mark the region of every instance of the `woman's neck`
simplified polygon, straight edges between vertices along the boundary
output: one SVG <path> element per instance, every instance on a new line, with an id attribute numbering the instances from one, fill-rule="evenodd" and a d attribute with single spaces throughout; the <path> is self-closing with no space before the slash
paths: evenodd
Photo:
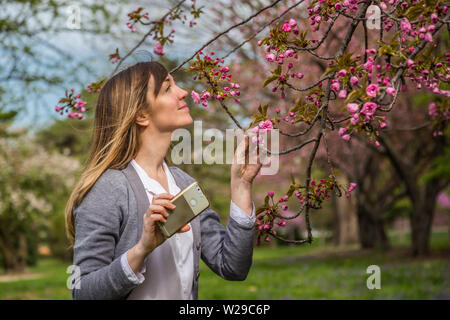
<path id="1" fill-rule="evenodd" d="M 171 133 L 153 133 L 149 134 L 143 133 L 141 137 L 142 144 L 140 149 L 135 157 L 135 161 L 151 176 L 157 177 L 165 174 L 163 164 L 165 155 L 166 155 L 170 145 L 171 139 Z"/>

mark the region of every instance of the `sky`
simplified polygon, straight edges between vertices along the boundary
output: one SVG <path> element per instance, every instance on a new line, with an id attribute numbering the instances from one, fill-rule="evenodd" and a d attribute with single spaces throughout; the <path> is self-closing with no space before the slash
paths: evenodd
<path id="1" fill-rule="evenodd" d="M 120 43 L 113 39 L 103 36 L 99 38 L 86 33 L 74 32 L 63 26 L 62 30 L 66 30 L 47 40 L 57 47 L 69 52 L 79 59 L 91 62 L 96 74 L 94 79 L 93 75 L 79 70 L 67 70 L 66 72 L 72 73 L 76 72 L 83 82 L 85 84 L 95 81 L 102 76 L 110 75 L 115 66 L 108 61 L 108 55 L 118 47 L 122 55 L 134 46 L 141 38 L 147 27 L 140 25 L 138 34 L 132 34 L 125 25 L 127 13 L 139 6 L 146 8 L 147 1 L 133 1 L 125 5 L 120 4 L 123 18 L 123 26 L 118 26 L 125 30 L 125 36 Z M 212 5 L 217 5 L 217 2 L 203 1 L 197 1 L 197 6 L 205 6 L 203 15 L 197 20 L 197 25 L 193 28 L 186 27 L 187 23 L 183 25 L 180 21 L 175 22 L 173 26 L 176 30 L 174 43 L 165 48 L 166 56 L 181 62 L 191 55 L 212 37 L 211 26 L 217 26 L 216 30 L 221 31 L 227 29 L 227 25 L 218 26 L 212 23 L 208 11 Z M 36 130 L 41 127 L 50 125 L 56 119 L 61 119 L 66 116 L 61 116 L 53 110 L 59 99 L 64 96 L 64 89 L 50 87 L 43 93 L 39 95 L 39 102 L 29 100 L 26 106 L 27 112 L 16 119 L 12 128 L 27 127 L 32 131 Z M 166 13 L 171 4 L 165 1 L 152 1 L 152 9 L 148 10 L 151 20 L 159 18 Z M 148 38 L 147 42 L 139 48 L 150 51 L 157 59 L 157 55 L 153 54 L 152 50 L 155 43 L 152 39 Z M 80 92 L 82 88 L 81 84 L 65 83 L 67 89 L 74 88 L 76 92 Z M 240 6 L 239 11 L 244 18 L 251 14 L 247 8 Z M 80 7 L 80 24 L 82 28 L 88 28 L 83 22 L 83 8 Z M 74 11 L 67 11 L 67 21 Z M 29 63 L 28 68 L 37 68 Z M 16 90 L 21 91 L 18 86 Z"/>

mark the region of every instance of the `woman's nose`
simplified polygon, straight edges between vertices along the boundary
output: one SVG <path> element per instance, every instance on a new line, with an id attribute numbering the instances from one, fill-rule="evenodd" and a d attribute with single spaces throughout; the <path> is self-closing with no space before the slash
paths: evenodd
<path id="1" fill-rule="evenodd" d="M 187 97 L 188 93 L 186 90 L 182 89 L 181 88 L 182 95 L 181 93 L 181 98 L 184 99 Z"/>

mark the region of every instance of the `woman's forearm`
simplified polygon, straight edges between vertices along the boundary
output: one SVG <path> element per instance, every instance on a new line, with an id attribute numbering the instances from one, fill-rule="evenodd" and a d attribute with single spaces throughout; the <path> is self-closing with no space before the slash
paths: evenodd
<path id="1" fill-rule="evenodd" d="M 253 207 L 252 206 L 252 184 L 241 180 L 234 180 L 232 179 L 230 184 L 231 188 L 231 199 L 233 202 L 235 204 L 249 216 L 251 216 Z"/>

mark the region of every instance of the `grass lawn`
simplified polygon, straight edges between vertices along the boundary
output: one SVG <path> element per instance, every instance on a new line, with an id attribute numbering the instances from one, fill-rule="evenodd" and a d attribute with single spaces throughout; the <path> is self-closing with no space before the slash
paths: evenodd
<path id="1" fill-rule="evenodd" d="M 266 247 L 257 247 L 254 251 L 253 265 L 246 280 L 242 282 L 226 281 L 216 275 L 202 262 L 200 266 L 199 291 L 199 299 L 450 299 L 450 241 L 448 232 L 434 232 L 431 241 L 432 254 L 429 258 L 413 259 L 410 255 L 407 246 L 409 242 L 409 235 L 391 235 L 393 249 L 388 252 L 374 252 L 359 250 L 355 247 L 340 249 L 320 244 L 272 248 Z M 66 287 L 67 275 L 66 270 L 68 265 L 51 258 L 41 258 L 37 266 L 30 268 L 29 279 L 9 279 L 0 274 L 0 299 L 71 299 L 71 292 Z M 369 290 L 366 286 L 366 281 L 369 276 L 366 271 L 369 265 L 379 265 L 381 272 L 381 289 Z"/>

